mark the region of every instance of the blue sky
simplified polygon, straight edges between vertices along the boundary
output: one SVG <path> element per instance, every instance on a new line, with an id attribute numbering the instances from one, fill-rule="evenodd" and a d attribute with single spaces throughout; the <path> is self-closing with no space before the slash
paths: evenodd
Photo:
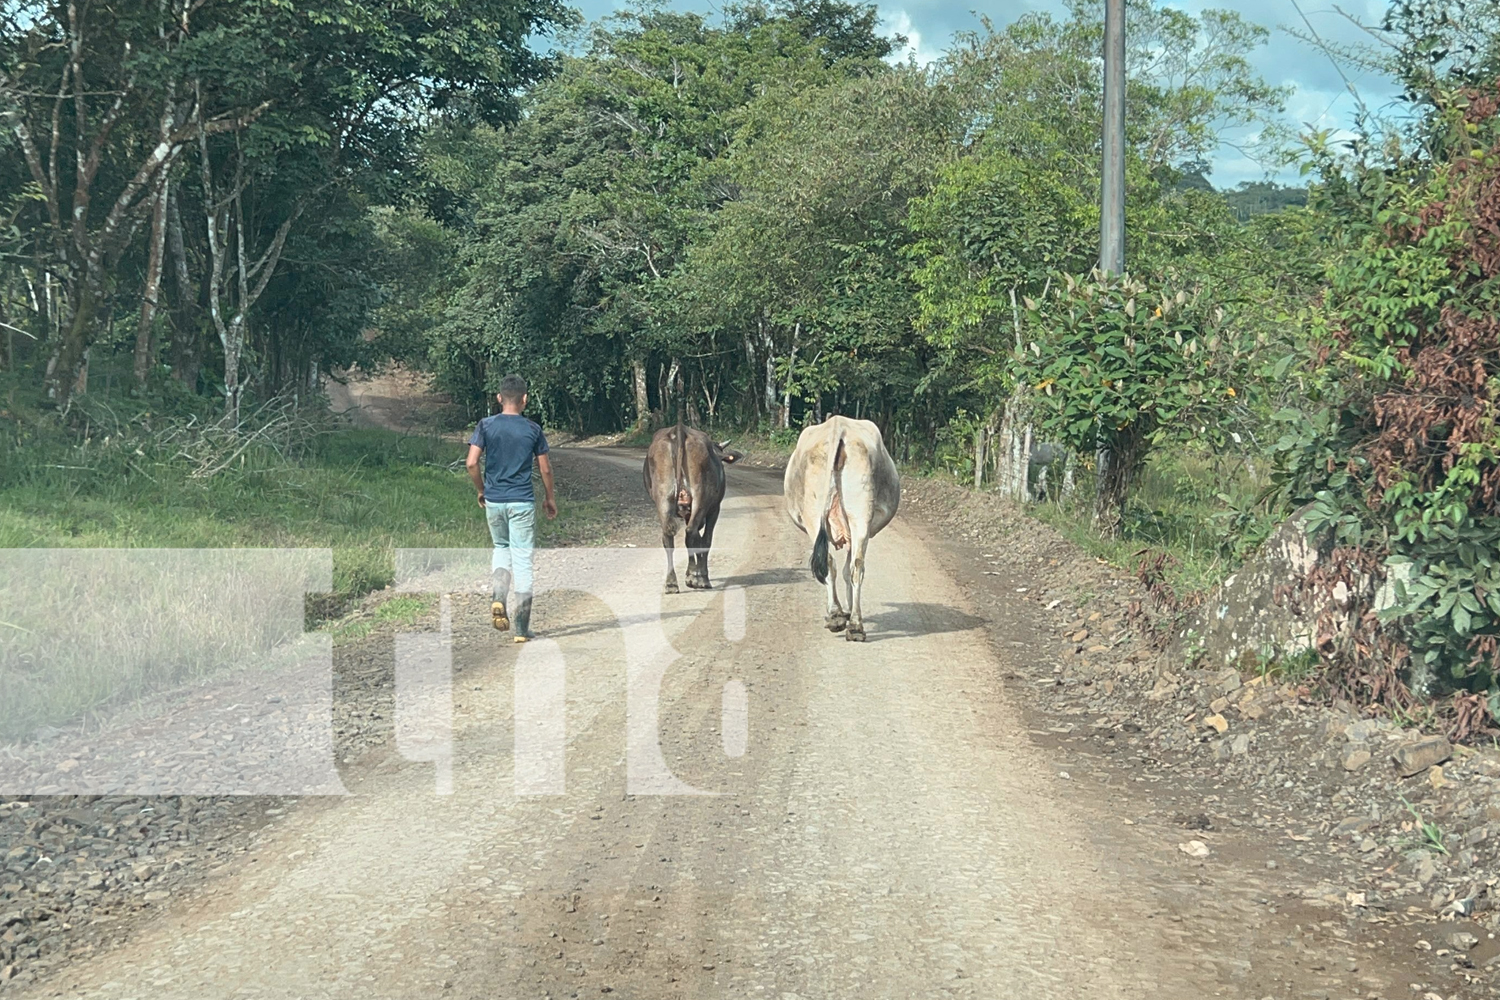
<path id="1" fill-rule="evenodd" d="M 1256 67 L 1269 82 L 1296 87 L 1286 112 L 1290 125 L 1336 128 L 1349 123 L 1356 106 L 1332 62 L 1320 50 L 1290 34 L 1288 28 L 1306 31 L 1293 0 L 1179 0 L 1168 5 L 1193 13 L 1209 8 L 1232 9 L 1272 30 L 1271 42 L 1254 56 Z M 979 28 L 981 14 L 1001 26 L 1032 10 L 1063 11 L 1057 0 L 992 0 L 976 3 L 955 3 L 944 0 L 893 0 L 879 3 L 886 29 L 906 35 L 917 58 L 925 63 L 941 54 L 956 31 Z M 1389 4 L 1384 0 L 1297 0 L 1317 33 L 1331 43 L 1359 42 L 1362 31 L 1336 10 L 1334 5 L 1367 23 L 1377 23 Z M 1265 177 L 1263 169 L 1226 145 L 1214 160 L 1213 182 L 1222 188 Z M 1366 103 L 1377 110 L 1397 93 L 1391 81 L 1345 68 Z M 585 0 L 577 5 L 590 21 L 613 11 L 613 0 Z M 706 11 L 715 9 L 707 0 L 671 0 L 674 7 Z"/>

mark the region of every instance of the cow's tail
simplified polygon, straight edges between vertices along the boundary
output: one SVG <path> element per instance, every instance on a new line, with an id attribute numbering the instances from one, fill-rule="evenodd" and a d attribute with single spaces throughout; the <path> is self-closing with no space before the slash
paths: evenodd
<path id="1" fill-rule="evenodd" d="M 819 584 L 826 584 L 830 572 L 829 551 L 830 542 L 828 521 L 833 505 L 840 501 L 839 474 L 843 466 L 845 448 L 844 433 L 841 429 L 829 460 L 829 477 L 819 521 L 819 528 L 809 565 Z"/>
<path id="2" fill-rule="evenodd" d="M 829 573 L 829 541 L 826 523 L 821 526 L 814 545 L 810 563 L 811 569 L 818 583 L 826 584 Z"/>
<path id="3" fill-rule="evenodd" d="M 677 497 L 681 497 L 687 490 L 686 461 L 686 429 L 681 406 L 679 406 L 679 417 L 673 443 L 673 464 Z"/>

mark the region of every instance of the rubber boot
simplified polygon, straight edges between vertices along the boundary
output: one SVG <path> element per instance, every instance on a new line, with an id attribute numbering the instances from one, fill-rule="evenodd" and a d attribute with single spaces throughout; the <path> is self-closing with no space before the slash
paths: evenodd
<path id="1" fill-rule="evenodd" d="M 532 638 L 530 624 L 533 596 L 528 593 L 517 593 L 515 603 L 514 626 L 515 630 L 514 641 L 522 644 Z"/>
<path id="2" fill-rule="evenodd" d="M 507 611 L 506 601 L 511 581 L 511 575 L 508 570 L 498 569 L 493 572 L 492 601 L 492 624 L 495 629 L 502 632 L 510 630 L 512 622 Z"/>

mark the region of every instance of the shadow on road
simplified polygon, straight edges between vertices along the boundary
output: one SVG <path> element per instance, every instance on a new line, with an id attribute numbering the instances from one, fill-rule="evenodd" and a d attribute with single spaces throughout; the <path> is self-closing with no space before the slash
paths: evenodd
<path id="1" fill-rule="evenodd" d="M 868 641 L 873 642 L 894 639 L 963 632 L 979 628 L 985 624 L 984 619 L 945 605 L 906 602 L 884 605 L 887 610 L 876 616 L 867 616 Z"/>
<path id="2" fill-rule="evenodd" d="M 781 586 L 801 583 L 812 579 L 811 572 L 804 568 L 790 568 L 781 567 L 764 569 L 752 573 L 739 575 L 725 580 L 715 586 L 737 586 L 747 588 L 766 586 Z"/>
<path id="3" fill-rule="evenodd" d="M 665 611 L 658 615 L 630 615 L 622 617 L 608 617 L 591 621 L 549 626 L 542 630 L 542 638 L 557 639 L 586 634 L 603 630 L 614 630 L 653 621 L 697 616 L 700 612 L 696 610 L 685 609 L 676 611 Z"/>
<path id="4" fill-rule="evenodd" d="M 783 481 L 781 473 L 776 470 L 750 467 L 728 469 L 728 487 L 730 496 L 738 495 L 750 497 L 765 496 L 781 496 L 783 491 Z"/>

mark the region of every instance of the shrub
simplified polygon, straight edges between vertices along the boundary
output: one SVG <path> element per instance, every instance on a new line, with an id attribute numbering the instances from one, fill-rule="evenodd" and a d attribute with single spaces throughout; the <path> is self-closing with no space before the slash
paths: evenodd
<path id="1" fill-rule="evenodd" d="M 1332 269 L 1320 333 L 1321 378 L 1314 402 L 1327 406 L 1322 412 L 1280 414 L 1286 430 L 1278 446 L 1287 498 L 1310 504 L 1309 529 L 1331 531 L 1337 546 L 1375 556 L 1391 580 L 1392 605 L 1381 610 L 1380 622 L 1396 626 L 1395 659 L 1412 658 L 1405 680 L 1421 695 L 1439 687 L 1493 689 L 1500 664 L 1500 383 L 1491 380 L 1500 370 L 1500 93 L 1492 90 L 1456 95 L 1442 110 L 1449 134 L 1467 137 L 1464 143 L 1445 147 L 1438 161 L 1424 159 L 1361 173 L 1338 188 L 1363 214 L 1349 220 L 1353 250 Z"/>
<path id="2" fill-rule="evenodd" d="M 1102 531 L 1117 532 L 1126 500 L 1152 448 L 1165 442 L 1195 440 L 1222 447 L 1229 436 L 1230 407 L 1244 387 L 1237 384 L 1240 354 L 1230 340 L 1223 312 L 1199 289 L 1172 290 L 1130 278 L 1096 277 L 1081 281 L 1067 276 L 1042 303 L 1026 300 L 1031 340 L 1017 360 L 1016 379 L 1034 389 L 1036 418 L 1043 435 L 1085 455 L 1105 448 L 1110 458 L 1101 471 L 1096 518 Z"/>

